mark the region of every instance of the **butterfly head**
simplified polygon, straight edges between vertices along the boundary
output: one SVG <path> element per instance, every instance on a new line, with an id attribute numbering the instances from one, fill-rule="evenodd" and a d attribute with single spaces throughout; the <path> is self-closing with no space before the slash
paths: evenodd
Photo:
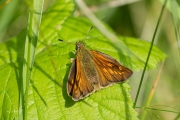
<path id="1" fill-rule="evenodd" d="M 81 47 L 85 45 L 83 43 L 79 41 L 80 42 L 76 42 L 76 50 L 77 50 Z"/>

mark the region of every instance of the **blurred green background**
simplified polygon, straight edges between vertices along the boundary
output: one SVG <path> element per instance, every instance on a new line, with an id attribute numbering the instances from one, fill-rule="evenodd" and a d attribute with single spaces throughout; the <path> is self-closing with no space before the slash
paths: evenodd
<path id="1" fill-rule="evenodd" d="M 151 41 L 154 33 L 158 18 L 159 18 L 163 2 L 156 0 L 98 0 L 84 0 L 89 7 L 96 15 L 101 21 L 107 23 L 114 31 L 118 35 L 124 36 L 128 36 L 141 39 L 145 41 Z M 155 45 L 159 47 L 168 56 L 164 62 L 164 66 L 163 66 L 159 81 L 156 88 L 150 105 L 154 108 L 165 110 L 175 111 L 179 111 L 180 105 L 180 70 L 179 53 L 178 48 L 180 44 L 175 35 L 175 27 L 172 17 L 172 13 L 166 8 L 164 12 L 163 17 L 157 32 L 155 40 Z M 28 1 L 15 0 L 9 1 L 5 0 L 1 0 L 0 3 L 0 43 L 4 42 L 10 38 L 19 34 L 22 30 L 26 28 L 28 24 L 28 20 L 29 12 Z M 144 107 L 155 80 L 158 75 L 159 69 L 162 63 L 160 63 L 157 69 L 147 71 L 143 82 L 137 106 Z M 177 113 L 157 110 L 147 110 L 148 113 L 146 118 L 147 120 L 154 119 L 160 119 L 167 120 L 176 119 L 180 119 Z M 130 79 L 129 83 L 132 88 L 131 93 L 134 102 L 135 98 L 142 73 L 142 71 L 134 71 L 134 75 Z M 72 15 L 77 16 L 85 16 L 77 7 Z M 48 6 L 52 4 L 52 1 L 46 0 L 44 4 L 44 10 L 48 9 Z M 140 119 L 143 109 L 137 108 L 136 109 L 140 115 L 139 116 Z M 177 9 L 180 9 L 180 2 L 177 0 Z M 176 14 L 179 18 L 180 14 Z M 178 28 L 180 28 L 180 26 L 175 26 Z"/>

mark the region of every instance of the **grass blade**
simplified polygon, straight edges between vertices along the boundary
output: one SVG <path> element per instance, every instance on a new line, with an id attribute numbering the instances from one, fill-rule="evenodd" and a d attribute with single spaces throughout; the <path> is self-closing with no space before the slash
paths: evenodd
<path id="1" fill-rule="evenodd" d="M 31 73 L 33 66 L 35 55 L 36 46 L 38 38 L 39 32 L 39 27 L 41 23 L 41 19 L 42 15 L 43 5 L 44 1 L 42 0 L 38 0 L 40 1 L 33 1 L 31 2 L 27 1 L 28 4 L 30 8 L 29 19 L 29 24 L 27 33 L 26 38 L 25 45 L 24 58 L 23 69 L 23 73 L 22 87 L 20 95 L 19 113 L 19 119 L 23 119 L 26 120 L 27 118 L 27 110 L 28 96 L 28 92 L 30 80 Z"/>
<path id="2" fill-rule="evenodd" d="M 165 6 L 166 6 L 167 0 L 165 0 L 165 1 L 161 10 L 159 18 L 155 29 L 151 44 L 148 55 L 146 61 L 145 66 L 143 70 L 143 71 L 139 85 L 135 100 L 134 104 L 134 108 L 135 108 L 139 95 L 140 91 L 144 76 L 148 62 L 150 57 L 151 53 L 155 38 L 159 24 L 162 17 Z"/>

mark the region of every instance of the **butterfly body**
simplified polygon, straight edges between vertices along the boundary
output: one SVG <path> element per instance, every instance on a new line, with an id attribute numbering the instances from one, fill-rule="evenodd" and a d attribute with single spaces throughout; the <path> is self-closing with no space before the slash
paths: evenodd
<path id="1" fill-rule="evenodd" d="M 87 49 L 82 42 L 77 42 L 76 45 L 76 51 L 77 49 L 76 57 L 72 64 L 68 77 L 67 88 L 68 95 L 71 96 L 74 101 L 79 101 L 77 100 L 82 99 L 95 91 L 105 87 L 107 87 L 116 83 L 119 83 L 124 81 L 132 75 L 132 71 L 129 69 L 123 66 L 117 61 L 113 58 L 108 55 L 105 54 L 97 51 Z"/>

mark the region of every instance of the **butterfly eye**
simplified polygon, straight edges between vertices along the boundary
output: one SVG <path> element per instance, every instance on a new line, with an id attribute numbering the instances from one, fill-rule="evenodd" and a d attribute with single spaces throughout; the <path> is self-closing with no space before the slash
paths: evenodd
<path id="1" fill-rule="evenodd" d="M 76 48 L 74 49 L 78 50 L 79 49 L 79 45 L 77 41 L 76 44 Z"/>
<path id="2" fill-rule="evenodd" d="M 82 46 L 84 46 L 84 44 L 80 42 L 76 42 L 76 50 L 77 50 Z"/>

